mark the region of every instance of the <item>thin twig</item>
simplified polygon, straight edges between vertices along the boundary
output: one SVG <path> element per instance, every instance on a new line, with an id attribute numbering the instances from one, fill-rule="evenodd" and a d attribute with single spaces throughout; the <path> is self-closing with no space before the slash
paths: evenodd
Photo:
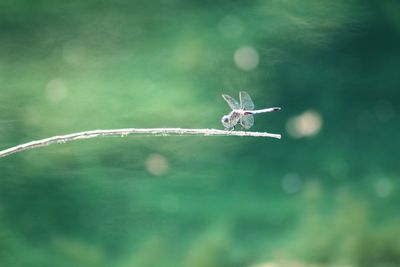
<path id="1" fill-rule="evenodd" d="M 264 137 L 268 137 L 280 139 L 282 135 L 263 132 L 232 131 L 212 129 L 193 129 L 171 128 L 148 128 L 146 129 L 130 128 L 124 129 L 98 130 L 87 131 L 58 136 L 54 136 L 49 138 L 33 141 L 15 146 L 4 150 L 0 151 L 0 157 L 4 157 L 12 154 L 26 150 L 45 146 L 57 143 L 63 143 L 76 140 L 87 139 L 103 136 L 119 136 L 123 137 L 132 134 L 152 135 L 159 136 L 182 135 L 193 135 L 216 136 L 241 136 Z"/>

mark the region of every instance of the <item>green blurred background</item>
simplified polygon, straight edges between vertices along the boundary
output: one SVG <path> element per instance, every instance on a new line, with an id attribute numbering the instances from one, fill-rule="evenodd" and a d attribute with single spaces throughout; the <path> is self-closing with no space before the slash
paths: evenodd
<path id="1" fill-rule="evenodd" d="M 31 150 L 0 159 L 0 266 L 111 266 L 124 267 L 177 266 L 200 267 L 355 266 L 400 266 L 399 124 L 400 48 L 400 5 L 399 1 L 361 0 L 319 1 L 315 0 L 203 1 L 166 0 L 162 1 L 56 1 L 0 0 L 0 149 L 37 139 L 86 130 L 137 127 L 223 128 L 219 119 L 230 110 L 221 97 L 223 93 L 237 97 L 239 90 L 248 90 L 258 108 L 282 106 L 281 112 L 257 116 L 253 130 L 284 134 L 282 140 L 255 138 L 186 136 L 164 137 L 136 136 L 121 138 L 99 138 Z"/>

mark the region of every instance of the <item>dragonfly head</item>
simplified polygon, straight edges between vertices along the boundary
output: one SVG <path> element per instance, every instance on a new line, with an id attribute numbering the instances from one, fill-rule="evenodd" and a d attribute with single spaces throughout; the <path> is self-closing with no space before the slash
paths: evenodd
<path id="1" fill-rule="evenodd" d="M 221 120 L 222 123 L 225 128 L 231 128 L 233 127 L 229 117 L 228 115 L 224 115 Z"/>

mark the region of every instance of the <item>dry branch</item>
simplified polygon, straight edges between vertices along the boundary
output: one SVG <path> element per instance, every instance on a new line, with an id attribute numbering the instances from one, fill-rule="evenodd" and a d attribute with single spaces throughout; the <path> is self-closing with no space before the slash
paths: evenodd
<path id="1" fill-rule="evenodd" d="M 159 136 L 182 135 L 192 135 L 215 136 L 240 136 L 263 137 L 268 137 L 280 139 L 282 135 L 278 134 L 274 134 L 263 132 L 230 131 L 213 129 L 193 129 L 171 128 L 150 128 L 146 129 L 130 128 L 124 129 L 100 130 L 87 131 L 58 136 L 54 136 L 49 138 L 33 141 L 15 146 L 4 150 L 0 151 L 0 157 L 4 157 L 12 154 L 26 150 L 45 146 L 56 143 L 63 143 L 76 140 L 86 139 L 104 136 L 126 136 L 132 134 L 152 135 Z"/>

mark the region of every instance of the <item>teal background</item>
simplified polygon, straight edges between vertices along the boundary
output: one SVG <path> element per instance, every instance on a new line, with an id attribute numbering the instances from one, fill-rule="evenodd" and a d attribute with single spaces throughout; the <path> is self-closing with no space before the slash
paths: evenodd
<path id="1" fill-rule="evenodd" d="M 141 136 L 101 138 L 56 145 L 19 153 L 0 159 L 0 266 L 115 266 L 119 267 L 176 266 L 202 267 L 271 266 L 400 266 L 399 159 L 399 138 L 400 2 L 375 0 L 301 1 L 268 0 L 262 1 L 194 1 L 173 0 L 157 1 L 46 1 L 0 0 L 0 150 L 36 139 L 86 130 L 136 127 L 222 128 L 220 118 L 230 110 L 220 94 L 238 95 L 239 90 L 248 90 L 258 108 L 281 106 L 282 112 L 257 115 L 253 130 L 284 134 L 282 140 L 258 138 L 186 136 L 163 137 Z M 251 47 L 258 57 L 258 65 L 251 54 L 244 54 L 244 61 L 255 65 L 246 70 L 235 58 L 241 47 Z"/>

